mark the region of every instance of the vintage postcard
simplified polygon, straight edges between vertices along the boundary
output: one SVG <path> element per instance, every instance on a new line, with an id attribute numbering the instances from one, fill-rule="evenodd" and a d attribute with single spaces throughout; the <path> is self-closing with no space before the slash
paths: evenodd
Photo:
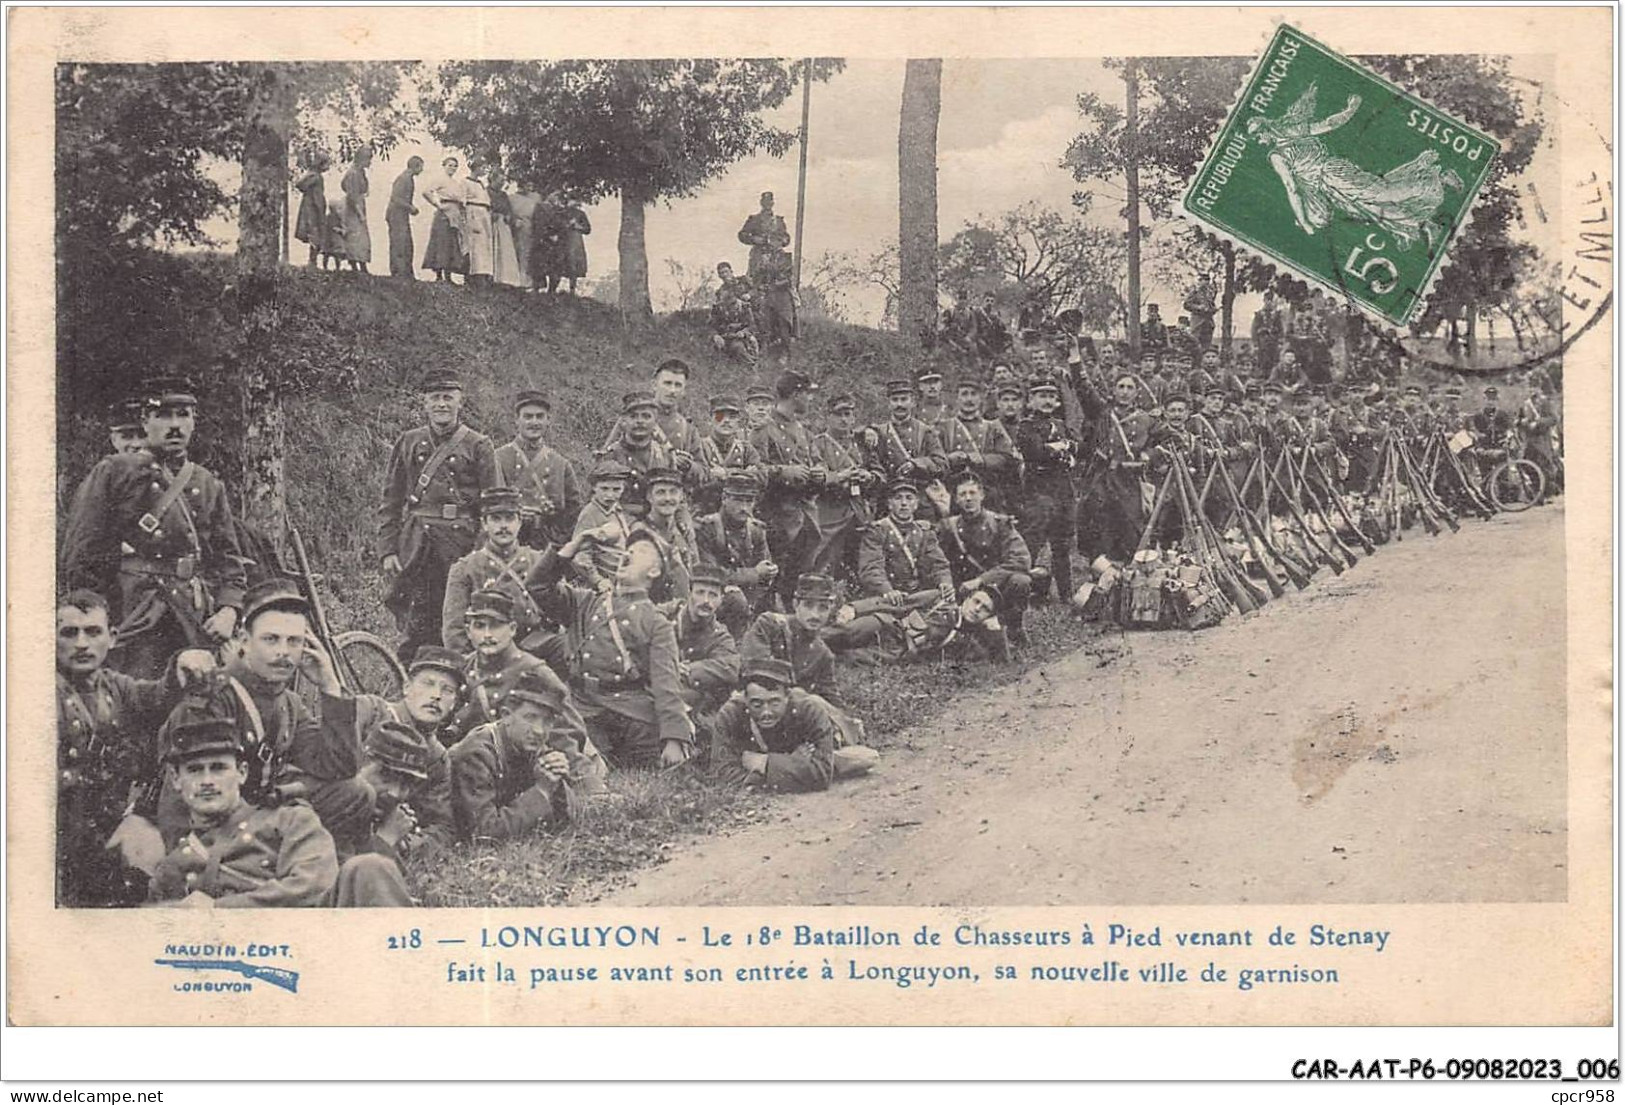
<path id="1" fill-rule="evenodd" d="M 1611 636 L 1614 54 L 1607 8 L 1072 8 L 224 9 L 25 9 L 9 13 L 8 1017 L 15 1025 L 793 1025 L 1608 1026 L 1614 1009 Z M 1588 1054 L 1509 1052 L 1497 1078 L 1604 1078 Z"/>

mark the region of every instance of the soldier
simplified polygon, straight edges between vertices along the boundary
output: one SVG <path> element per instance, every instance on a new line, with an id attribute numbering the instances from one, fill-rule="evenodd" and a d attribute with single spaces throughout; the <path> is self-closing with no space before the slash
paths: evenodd
<path id="1" fill-rule="evenodd" d="M 807 410 L 807 394 L 817 386 L 799 372 L 789 371 L 782 374 L 775 385 L 776 405 L 769 421 L 752 432 L 751 442 L 761 456 L 766 485 L 759 511 L 768 529 L 769 547 L 780 570 L 775 582 L 776 591 L 788 605 L 801 572 L 809 570 L 820 540 L 815 496 L 825 481 L 825 471 L 819 466 L 810 434 L 801 421 Z"/>
<path id="2" fill-rule="evenodd" d="M 110 447 L 113 455 L 139 453 L 147 448 L 147 438 L 144 426 L 144 403 L 135 399 L 125 399 L 113 403 L 110 408 L 108 426 Z"/>
<path id="3" fill-rule="evenodd" d="M 1165 351 L 1169 346 L 1167 327 L 1165 322 L 1160 315 L 1160 306 L 1155 303 L 1148 303 L 1146 307 L 1146 314 L 1141 326 L 1140 336 L 1142 349 L 1150 349 L 1159 353 Z"/>
<path id="4" fill-rule="evenodd" d="M 673 625 L 651 603 L 649 589 L 665 570 L 654 534 L 640 528 L 631 534 L 611 591 L 600 592 L 572 585 L 563 579 L 565 565 L 589 542 L 613 542 L 619 535 L 611 525 L 579 535 L 558 550 L 545 553 L 526 583 L 544 614 L 551 611 L 566 628 L 572 656 L 572 690 L 595 745 L 619 763 L 676 766 L 691 756 L 694 736 L 678 672 L 679 657 Z"/>
<path id="5" fill-rule="evenodd" d="M 1002 358 L 994 361 L 990 368 L 988 385 L 984 402 L 984 416 L 990 418 L 998 418 L 997 393 L 1002 388 L 1020 383 L 1013 366 L 1006 359 Z"/>
<path id="6" fill-rule="evenodd" d="M 357 789 L 335 786 L 313 795 L 307 768 L 326 759 L 328 743 L 343 734 L 331 720 L 348 716 L 345 697 L 330 658 L 311 632 L 308 602 L 292 580 L 273 579 L 247 590 L 234 657 L 206 683 L 194 686 L 173 709 L 160 732 L 160 742 L 167 742 L 176 728 L 200 717 L 226 721 L 235 726 L 247 770 L 240 789 L 246 803 L 267 809 L 292 799 L 310 797 L 324 825 L 331 831 L 347 832 L 350 819 L 366 815 L 365 795 Z M 186 813 L 177 790 L 166 786 L 144 800 L 138 812 L 152 817 L 169 847 L 185 828 Z M 293 686 L 296 674 L 310 679 L 321 694 L 321 713 L 314 713 Z"/>
<path id="7" fill-rule="evenodd" d="M 496 720 L 511 688 L 522 676 L 531 673 L 559 694 L 561 711 L 579 728 L 584 728 L 574 709 L 564 682 L 546 663 L 519 648 L 516 642 L 519 604 L 503 590 L 488 587 L 471 596 L 466 613 L 466 632 L 473 650 L 465 657 L 462 675 L 466 701 L 455 718 L 453 728 L 457 735 L 465 734 L 476 726 Z M 527 594 L 527 603 L 534 604 L 534 599 Z"/>
<path id="8" fill-rule="evenodd" d="M 700 439 L 700 462 L 705 471 L 706 478 L 695 498 L 695 513 L 711 513 L 719 508 L 724 482 L 735 473 L 757 474 L 761 461 L 744 428 L 743 407 L 739 400 L 731 396 L 713 396 L 711 400 L 712 424 L 709 433 Z"/>
<path id="9" fill-rule="evenodd" d="M 722 261 L 716 268 L 720 284 L 710 311 L 713 346 L 731 359 L 755 367 L 761 348 L 754 332 L 755 311 L 754 290 L 747 279 L 735 277 L 730 264 Z"/>
<path id="10" fill-rule="evenodd" d="M 777 401 L 775 389 L 758 384 L 748 388 L 744 397 L 747 439 L 752 437 L 756 431 L 770 423 Z"/>
<path id="11" fill-rule="evenodd" d="M 520 543 L 523 495 L 514 487 L 492 487 L 481 491 L 479 503 L 481 532 L 485 543 L 453 564 L 447 578 L 442 618 L 442 642 L 446 647 L 465 654 L 471 650 L 465 618 L 471 596 L 484 588 L 503 590 L 516 604 L 520 647 L 541 656 L 557 634 L 556 627 L 544 627 L 523 583 L 540 552 Z"/>
<path id="12" fill-rule="evenodd" d="M 687 600 L 676 612 L 674 625 L 679 653 L 678 672 L 684 698 L 694 715 L 702 719 L 715 713 L 737 685 L 740 668 L 740 659 L 735 638 L 718 620 L 717 613 L 723 599 L 726 576 L 722 569 L 713 565 L 702 565 L 694 570 Z"/>
<path id="13" fill-rule="evenodd" d="M 753 285 L 760 287 L 759 273 L 766 258 L 787 248 L 791 241 L 784 219 L 774 213 L 774 194 L 770 191 L 763 191 L 760 196 L 760 210 L 747 218 L 738 234 L 738 241 L 751 247 L 747 275 Z"/>
<path id="14" fill-rule="evenodd" d="M 234 519 L 221 480 L 189 457 L 197 400 L 191 383 L 180 376 L 155 376 L 143 388 L 142 426 L 148 449 L 105 457 L 95 465 L 76 494 L 62 537 L 60 579 L 65 589 L 93 589 L 116 606 L 117 632 L 113 665 L 137 677 L 156 678 L 174 653 L 184 647 L 205 647 L 228 639 L 236 628 L 246 580 Z"/>
<path id="15" fill-rule="evenodd" d="M 445 749 L 431 737 L 427 744 L 413 726 L 390 720 L 380 721 L 354 750 L 357 778 L 374 796 L 373 816 L 363 838 L 334 841 L 341 865 L 332 897 L 338 907 L 406 907 L 414 905 L 406 883 L 404 867 L 406 856 L 447 846 L 456 840 L 450 797 L 449 757 Z"/>
<path id="16" fill-rule="evenodd" d="M 160 753 L 149 736 L 186 687 L 214 668 L 213 655 L 205 650 L 184 650 L 173 657 L 162 679 L 140 680 L 103 666 L 115 638 L 104 597 L 85 589 L 68 592 L 57 605 L 56 668 L 57 726 L 57 904 L 64 907 L 94 907 L 138 904 L 145 897 L 151 872 L 163 853 L 162 843 L 150 822 L 128 815 L 142 787 L 148 785 L 160 769 Z"/>
<path id="17" fill-rule="evenodd" d="M 875 457 L 876 463 L 888 479 L 904 478 L 919 481 L 939 479 L 947 473 L 946 455 L 937 432 L 913 414 L 918 391 L 910 380 L 893 380 L 887 384 L 886 393 L 891 415 L 889 422 L 872 427 L 879 439 Z"/>
<path id="18" fill-rule="evenodd" d="M 696 487 L 704 480 L 706 474 L 702 465 L 690 475 L 702 456 L 701 433 L 681 408 L 693 369 L 680 358 L 668 358 L 658 364 L 652 375 L 650 392 L 654 403 L 654 435 L 670 454 L 668 464 L 685 477 L 685 481 Z M 599 454 L 604 455 L 614 448 L 624 435 L 624 425 L 617 424 Z"/>
<path id="19" fill-rule="evenodd" d="M 771 589 L 779 570 L 769 550 L 767 526 L 752 515 L 759 488 L 757 479 L 746 472 L 728 476 L 724 483 L 721 507 L 718 512 L 701 517 L 696 523 L 696 544 L 700 563 L 722 569 L 726 587 L 716 616 L 736 638 L 742 637 L 752 617 L 770 605 Z"/>
<path id="20" fill-rule="evenodd" d="M 882 474 L 870 466 L 869 453 L 877 439 L 871 429 L 856 430 L 856 400 L 849 394 L 840 394 L 829 400 L 830 425 L 813 440 L 817 461 L 825 470 L 824 485 L 817 491 L 817 516 L 821 540 L 811 562 L 814 571 L 841 579 L 851 578 L 856 572 L 856 552 L 860 536 L 871 520 L 865 491 L 883 480 Z"/>
<path id="21" fill-rule="evenodd" d="M 585 498 L 575 466 L 542 439 L 550 420 L 550 403 L 540 391 L 528 390 L 519 392 L 514 405 L 517 433 L 514 440 L 496 449 L 495 456 L 500 483 L 521 494 L 519 542 L 537 550 L 567 541 Z"/>
<path id="22" fill-rule="evenodd" d="M 914 517 L 919 501 L 919 491 L 911 480 L 899 478 L 888 486 L 887 515 L 864 532 L 858 554 L 858 581 L 862 594 L 869 596 L 886 596 L 899 605 L 910 594 L 935 588 L 950 596 L 953 592 L 953 582 L 947 559 L 938 541 L 934 526 Z"/>
<path id="23" fill-rule="evenodd" d="M 1033 584 L 1031 554 L 1012 517 L 985 508 L 985 491 L 981 477 L 972 471 L 964 471 L 953 479 L 953 491 L 958 513 L 942 520 L 938 526 L 940 544 L 946 555 L 959 596 L 966 597 L 980 590 L 997 596 L 996 614 L 1008 631 L 1011 644 L 1025 645 L 1024 615 Z"/>
<path id="24" fill-rule="evenodd" d="M 150 892 L 151 901 L 183 907 L 238 908 L 312 906 L 324 903 L 337 879 L 338 863 L 333 839 L 309 806 L 293 804 L 261 809 L 245 798 L 250 752 L 241 743 L 236 725 L 227 718 L 204 716 L 176 725 L 168 732 L 166 786 L 178 795 L 186 816 L 173 847 L 156 866 Z"/>
<path id="25" fill-rule="evenodd" d="M 480 492 L 500 482 L 492 441 L 462 422 L 463 383 L 453 372 L 433 372 L 421 387 L 427 424 L 407 431 L 397 439 L 388 462 L 378 520 L 378 553 L 390 590 L 386 600 L 404 635 L 397 653 L 405 662 L 419 645 L 439 641 L 446 579 L 452 564 L 474 550 L 478 529 L 476 514 Z"/>
<path id="26" fill-rule="evenodd" d="M 870 611 L 854 617 L 833 634 L 826 631 L 826 639 L 833 638 L 841 648 L 875 656 L 878 663 L 913 660 L 973 662 L 987 660 L 1005 664 L 1011 659 L 1009 639 L 994 612 L 999 601 L 997 589 L 989 586 L 970 591 L 963 600 L 941 596 L 932 605 L 903 612 Z"/>
<path id="27" fill-rule="evenodd" d="M 762 259 L 758 275 L 753 278 L 758 290 L 758 335 L 761 348 L 781 367 L 787 364 L 791 346 L 798 333 L 797 307 L 793 285 L 794 280 L 793 257 L 783 249 L 766 253 Z"/>
<path id="28" fill-rule="evenodd" d="M 1191 334 L 1197 350 L 1206 350 L 1212 343 L 1216 313 L 1216 293 L 1211 274 L 1204 272 L 1199 277 L 1198 284 L 1185 298 L 1182 305 L 1192 320 Z"/>
<path id="29" fill-rule="evenodd" d="M 657 421 L 658 407 L 653 391 L 639 388 L 622 396 L 622 418 L 610 440 L 599 454 L 600 459 L 613 460 L 625 466 L 631 473 L 625 497 L 627 502 L 637 499 L 646 499 L 646 473 L 652 468 L 675 468 L 675 451 L 666 441 Z"/>
<path id="30" fill-rule="evenodd" d="M 572 538 L 613 525 L 620 534 L 619 541 L 591 541 L 577 558 L 576 569 L 588 585 L 603 592 L 610 589 L 634 522 L 622 506 L 625 491 L 632 476 L 632 471 L 619 461 L 605 458 L 596 463 L 591 474 L 591 499 L 582 509 L 576 521 Z"/>
<path id="31" fill-rule="evenodd" d="M 944 379 L 942 372 L 934 367 L 926 367 L 916 372 L 915 379 L 918 399 L 915 417 L 938 432 L 940 439 L 943 420 L 947 413 L 946 405 L 943 399 Z"/>
<path id="32" fill-rule="evenodd" d="M 712 769 L 726 780 L 786 791 L 827 790 L 835 774 L 834 757 L 840 734 L 835 718 L 822 700 L 793 685 L 791 666 L 785 660 L 757 656 L 744 664 L 741 692 L 729 699 L 718 714 L 711 746 Z"/>
<path id="33" fill-rule="evenodd" d="M 694 523 L 688 519 L 681 476 L 672 469 L 653 468 L 645 475 L 651 510 L 642 525 L 656 536 L 665 569 L 660 600 L 686 601 L 692 569 L 699 559 L 693 529 Z"/>
<path id="34" fill-rule="evenodd" d="M 1479 446 L 1497 448 L 1501 446 L 1505 437 L 1511 432 L 1513 424 L 1511 416 L 1499 407 L 1499 388 L 1493 385 L 1485 388 L 1483 393 L 1485 399 L 1483 408 L 1469 418 L 1469 426 L 1479 438 Z"/>
<path id="35" fill-rule="evenodd" d="M 997 387 L 995 395 L 996 416 L 1012 442 L 1018 442 L 1021 423 L 1027 408 L 1027 396 L 1025 386 L 1018 382 L 1010 382 Z M 1019 507 L 1019 491 L 1024 473 L 1024 459 L 1020 454 L 1018 445 L 1016 457 L 1016 477 L 1012 483 L 1012 507 Z"/>
<path id="36" fill-rule="evenodd" d="M 1442 403 L 1439 417 L 1440 427 L 1447 437 L 1460 431 L 1466 425 L 1466 415 L 1461 411 L 1460 404 L 1464 390 L 1458 385 L 1451 384 L 1444 389 Z"/>
<path id="37" fill-rule="evenodd" d="M 757 617 L 740 643 L 742 659 L 772 657 L 786 661 L 791 665 L 795 685 L 828 701 L 837 694 L 834 683 L 834 654 L 822 638 L 823 631 L 830 625 L 839 601 L 833 580 L 823 575 L 808 572 L 797 583 L 792 614 L 765 612 Z"/>
<path id="38" fill-rule="evenodd" d="M 1007 497 L 1018 467 L 1017 454 L 1013 439 L 998 418 L 983 418 L 983 389 L 980 381 L 967 377 L 956 386 L 957 409 L 954 415 L 944 420 L 942 430 L 945 453 L 950 472 L 975 471 L 990 500 L 997 502 Z"/>
<path id="39" fill-rule="evenodd" d="M 1560 493 L 1563 475 L 1559 445 L 1559 416 L 1551 397 L 1540 383 L 1536 382 L 1518 413 L 1517 427 L 1524 439 L 1523 458 L 1535 462 L 1547 478 L 1547 497 Z"/>
<path id="40" fill-rule="evenodd" d="M 1029 403 L 1033 411 L 1021 422 L 1017 442 L 1024 461 L 1024 511 L 1019 523 L 1020 532 L 1030 551 L 1049 547 L 1051 555 L 1050 573 L 1062 601 L 1072 597 L 1070 550 L 1077 524 L 1077 506 L 1072 484 L 1072 470 L 1076 463 L 1077 443 L 1058 414 L 1059 388 L 1052 382 L 1040 382 L 1029 390 Z M 1032 598 L 1042 601 L 1048 586 L 1037 589 Z M 1123 374 L 1133 392 L 1133 377 Z"/>
<path id="41" fill-rule="evenodd" d="M 564 701 L 556 687 L 533 669 L 515 682 L 498 718 L 473 730 L 451 751 L 452 805 L 458 831 L 463 840 L 498 841 L 527 837 L 541 827 L 560 827 L 576 817 L 577 803 L 569 748 L 581 735 L 563 713 Z"/>

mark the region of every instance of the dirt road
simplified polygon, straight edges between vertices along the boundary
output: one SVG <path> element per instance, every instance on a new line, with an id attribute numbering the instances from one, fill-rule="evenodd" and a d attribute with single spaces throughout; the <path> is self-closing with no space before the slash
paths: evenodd
<path id="1" fill-rule="evenodd" d="M 974 700 L 911 739 L 919 751 L 894 751 L 879 774 L 815 795 L 778 800 L 775 820 L 732 836 L 696 841 L 602 905 L 949 905 L 1505 901 L 1561 900 L 1566 888 L 1563 530 L 1561 507 L 1548 507 L 1429 538 L 1418 530 L 1337 578 L 1324 571 L 1311 588 L 1209 631 L 1130 634 L 1111 662 L 1082 652 Z"/>

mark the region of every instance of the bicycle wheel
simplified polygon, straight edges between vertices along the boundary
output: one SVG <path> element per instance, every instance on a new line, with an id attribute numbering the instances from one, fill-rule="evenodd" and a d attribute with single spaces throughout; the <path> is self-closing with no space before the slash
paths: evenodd
<path id="1" fill-rule="evenodd" d="M 338 661 L 344 672 L 353 677 L 357 691 L 379 695 L 390 700 L 398 697 L 404 687 L 406 672 L 392 651 L 378 636 L 366 631 L 354 630 L 337 634 L 333 642 L 339 654 Z"/>
<path id="2" fill-rule="evenodd" d="M 1506 461 L 1494 468 L 1486 481 L 1491 500 L 1498 509 L 1510 512 L 1521 512 L 1539 503 L 1545 490 L 1545 477 L 1538 465 L 1531 461 L 1518 459 Z"/>

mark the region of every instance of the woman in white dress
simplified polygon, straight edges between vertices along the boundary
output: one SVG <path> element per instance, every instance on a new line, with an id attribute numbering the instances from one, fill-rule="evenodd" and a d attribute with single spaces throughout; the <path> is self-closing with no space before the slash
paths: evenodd
<path id="1" fill-rule="evenodd" d="M 490 196 L 484 182 L 485 167 L 482 163 L 470 161 L 470 175 L 464 182 L 465 227 L 466 235 L 465 247 L 468 255 L 468 279 L 470 283 L 488 285 L 492 282 L 495 271 Z"/>
<path id="2" fill-rule="evenodd" d="M 510 197 L 504 187 L 506 181 L 500 169 L 492 167 L 487 188 L 490 197 L 493 240 L 493 264 L 495 283 L 507 286 L 521 286 L 523 282 L 516 252 L 516 244 L 512 228 L 513 215 Z"/>

